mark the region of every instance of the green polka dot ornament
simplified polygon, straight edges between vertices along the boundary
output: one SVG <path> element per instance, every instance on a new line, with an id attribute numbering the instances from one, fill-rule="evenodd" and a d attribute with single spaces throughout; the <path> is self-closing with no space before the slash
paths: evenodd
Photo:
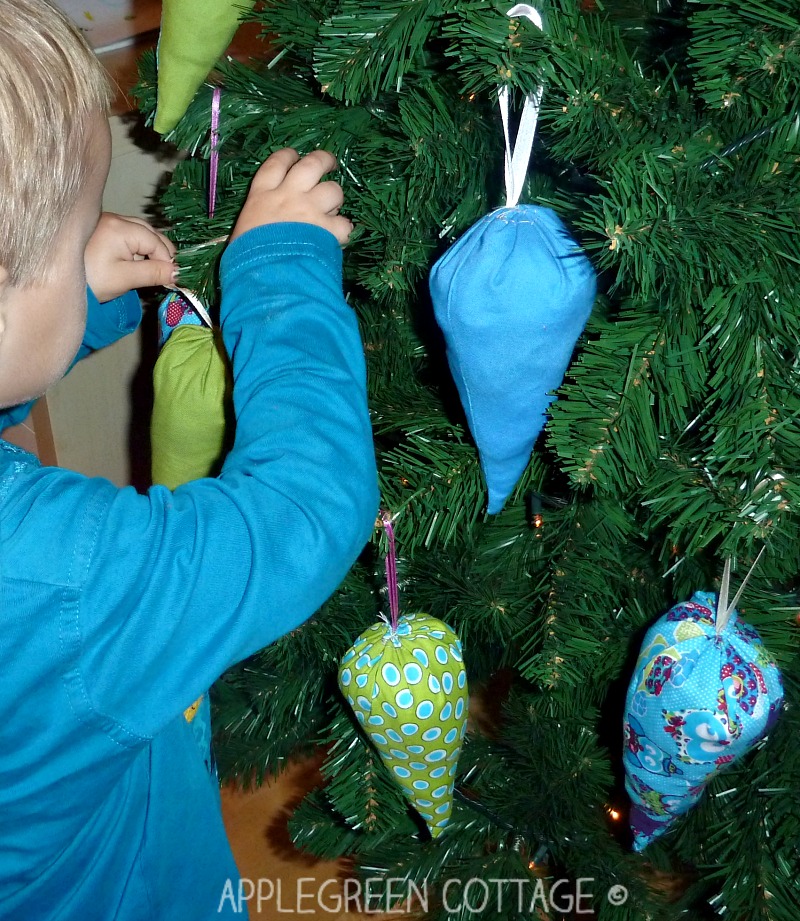
<path id="1" fill-rule="evenodd" d="M 453 792 L 458 760 L 466 730 L 468 711 L 468 690 L 460 640 L 447 624 L 427 614 L 419 613 L 398 616 L 397 591 L 393 537 L 390 521 L 384 516 L 390 548 L 387 565 L 392 622 L 382 621 L 364 631 L 342 658 L 339 671 L 339 686 L 361 726 L 396 781 L 427 825 L 433 838 L 438 837 L 448 823 L 452 812 Z"/>
<path id="2" fill-rule="evenodd" d="M 377 623 L 362 633 L 342 659 L 339 675 L 339 684 L 358 721 L 398 783 L 427 824 L 433 837 L 437 837 L 448 823 L 452 809 L 453 789 L 458 760 L 466 728 L 468 703 L 466 675 L 462 659 L 461 643 L 451 628 L 436 618 L 420 613 L 401 616 L 395 629 L 390 623 Z"/>

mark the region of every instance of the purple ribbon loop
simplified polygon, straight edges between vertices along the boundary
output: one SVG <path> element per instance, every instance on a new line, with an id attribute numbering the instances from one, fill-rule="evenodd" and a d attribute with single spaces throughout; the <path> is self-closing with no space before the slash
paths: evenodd
<path id="1" fill-rule="evenodd" d="M 219 132 L 220 110 L 221 87 L 216 87 L 213 92 L 212 101 L 211 132 L 210 174 L 209 189 L 209 217 L 214 217 L 217 193 L 217 184 L 219 160 Z"/>
<path id="2" fill-rule="evenodd" d="M 391 624 L 392 631 L 396 632 L 398 626 L 399 612 L 399 597 L 397 571 L 396 543 L 390 514 L 382 510 L 381 515 L 388 540 L 389 548 L 386 558 L 386 574 L 389 597 Z"/>

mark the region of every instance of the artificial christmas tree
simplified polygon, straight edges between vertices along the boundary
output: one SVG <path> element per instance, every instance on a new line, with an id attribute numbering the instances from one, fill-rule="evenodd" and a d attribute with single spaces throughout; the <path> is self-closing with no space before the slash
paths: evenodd
<path id="1" fill-rule="evenodd" d="M 460 756 L 454 808 L 448 825 L 434 841 L 357 724 L 336 683 L 340 659 L 385 606 L 381 568 L 383 536 L 315 619 L 227 675 L 215 688 L 218 761 L 224 774 L 257 779 L 315 744 L 327 745 L 326 785 L 303 801 L 291 821 L 296 844 L 324 856 L 350 855 L 365 874 L 429 887 L 428 919 L 468 917 L 463 895 L 473 879 L 501 892 L 476 913 L 499 920 L 557 913 L 559 880 L 592 880 L 590 906 L 600 919 L 796 919 L 800 870 L 800 761 L 798 583 L 800 440 L 798 102 L 800 87 L 800 22 L 796 0 L 641 3 L 554 0 L 541 7 L 544 29 L 506 15 L 511 5 L 484 0 L 276 0 L 253 12 L 265 30 L 263 61 L 221 62 L 169 138 L 197 155 L 178 166 L 162 203 L 181 251 L 182 283 L 215 302 L 215 264 L 255 168 L 272 149 L 327 147 L 339 157 L 347 211 L 358 227 L 344 257 L 349 299 L 361 319 L 384 504 L 397 529 L 403 609 L 428 612 L 458 632 L 472 689 L 488 688 L 499 713 L 487 732 L 470 732 Z M 487 517 L 485 486 L 428 297 L 428 275 L 436 259 L 475 222 L 503 202 L 503 135 L 497 107 L 498 85 L 507 87 L 518 103 L 544 86 L 534 159 L 521 201 L 553 209 L 592 261 L 601 294 L 532 459 L 501 514 Z M 712 779 L 698 805 L 639 856 L 630 847 L 622 755 L 625 694 L 645 631 L 673 605 L 717 586 L 728 556 L 739 578 L 766 545 L 738 607 L 783 673 L 786 707 L 765 741 Z M 217 208 L 208 216 L 212 87 L 221 85 Z M 150 118 L 156 106 L 155 62 L 144 61 L 140 98 Z M 683 884 L 669 896 L 654 882 L 680 870 Z M 543 879 L 546 902 L 530 903 Z"/>

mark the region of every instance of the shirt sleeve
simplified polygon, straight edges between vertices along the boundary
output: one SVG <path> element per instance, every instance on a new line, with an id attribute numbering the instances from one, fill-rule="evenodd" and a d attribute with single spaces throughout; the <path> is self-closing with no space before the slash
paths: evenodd
<path id="1" fill-rule="evenodd" d="M 90 288 L 87 288 L 87 324 L 82 344 L 73 364 L 90 353 L 106 346 L 135 331 L 141 322 L 142 312 L 140 300 L 136 291 L 131 291 L 110 301 L 100 303 Z"/>
<path id="2" fill-rule="evenodd" d="M 74 650 L 75 667 L 66 678 L 73 706 L 83 720 L 92 720 L 122 743 L 151 737 L 207 689 L 225 669 L 304 622 L 335 590 L 370 536 L 378 505 L 377 478 L 366 398 L 364 357 L 355 317 L 341 294 L 341 250 L 332 234 L 311 225 L 282 224 L 254 229 L 230 244 L 222 262 L 222 334 L 233 365 L 236 438 L 219 477 L 198 480 L 171 491 L 157 485 L 146 494 L 64 473 L 58 493 L 62 498 L 61 521 L 72 518 L 74 535 L 70 575 L 61 621 L 61 643 Z"/>

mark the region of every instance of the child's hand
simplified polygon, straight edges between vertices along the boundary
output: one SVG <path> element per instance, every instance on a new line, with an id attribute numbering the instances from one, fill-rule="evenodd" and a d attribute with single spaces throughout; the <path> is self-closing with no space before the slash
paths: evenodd
<path id="1" fill-rule="evenodd" d="M 261 166 L 253 179 L 248 196 L 231 235 L 232 240 L 249 230 L 262 225 L 281 222 L 300 222 L 314 224 L 331 232 L 342 245 L 346 244 L 353 228 L 351 221 L 338 213 L 343 203 L 343 193 L 337 182 L 319 182 L 323 176 L 336 167 L 337 162 L 333 154 L 320 150 L 314 151 L 301 159 L 295 150 L 287 148 L 273 153 Z"/>
<path id="2" fill-rule="evenodd" d="M 88 285 L 100 302 L 109 301 L 133 289 L 160 285 L 169 286 L 175 284 L 176 268 L 173 260 L 176 250 L 172 242 L 142 219 L 109 213 L 103 213 L 94 232 L 85 249 L 84 260 Z"/>

